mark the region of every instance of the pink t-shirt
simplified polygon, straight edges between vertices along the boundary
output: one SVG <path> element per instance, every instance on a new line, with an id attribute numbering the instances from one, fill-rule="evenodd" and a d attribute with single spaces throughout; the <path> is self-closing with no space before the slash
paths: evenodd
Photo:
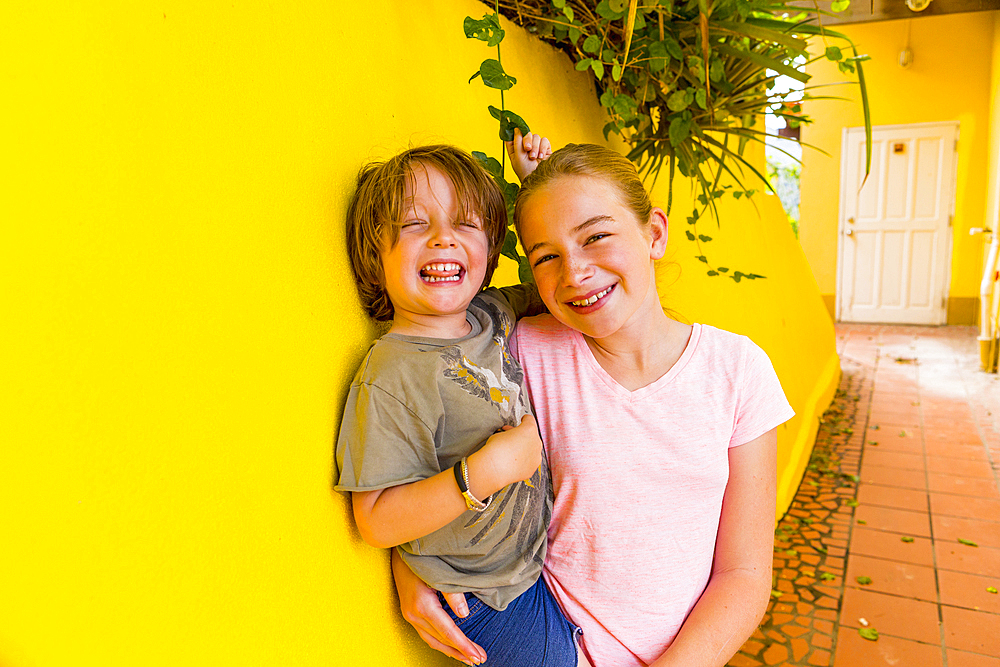
<path id="1" fill-rule="evenodd" d="M 520 321 L 511 340 L 527 376 L 527 383 L 548 457 L 555 495 L 544 574 L 548 585 L 570 619 L 584 630 L 583 645 L 595 667 L 645 666 L 665 652 L 707 584 L 711 570 L 723 496 L 728 479 L 728 448 L 750 442 L 793 416 L 767 355 L 748 338 L 697 323 L 679 361 L 662 378 L 632 393 L 617 383 L 598 363 L 581 335 L 545 315 Z"/>

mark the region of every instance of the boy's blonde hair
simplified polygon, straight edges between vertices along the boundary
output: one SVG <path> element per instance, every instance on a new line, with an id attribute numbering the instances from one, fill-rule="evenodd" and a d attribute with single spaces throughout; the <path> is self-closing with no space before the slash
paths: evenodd
<path id="1" fill-rule="evenodd" d="M 498 262 L 507 232 L 507 209 L 500 187 L 473 156 L 455 147 L 446 145 L 432 145 L 407 150 L 384 162 L 373 162 L 363 167 L 358 176 L 356 189 L 349 206 L 347 221 L 347 246 L 351 266 L 362 303 L 370 316 L 377 321 L 392 320 L 394 309 L 385 290 L 381 253 L 384 242 L 394 247 L 399 237 L 399 226 L 406 207 L 405 194 L 407 182 L 412 183 L 414 166 L 420 165 L 433 167 L 449 178 L 464 209 L 460 214 L 469 217 L 478 217 L 490 243 L 485 278 L 481 288 L 489 284 Z"/>
<path id="2" fill-rule="evenodd" d="M 552 153 L 549 158 L 540 162 L 534 172 L 525 179 L 517 196 L 514 212 L 514 224 L 520 237 L 521 221 L 524 204 L 530 196 L 558 177 L 565 175 L 578 175 L 602 179 L 617 190 L 622 204 L 635 214 L 640 224 L 645 225 L 649 222 L 652 206 L 649 196 L 633 163 L 623 155 L 605 147 L 592 144 L 570 144 Z"/>

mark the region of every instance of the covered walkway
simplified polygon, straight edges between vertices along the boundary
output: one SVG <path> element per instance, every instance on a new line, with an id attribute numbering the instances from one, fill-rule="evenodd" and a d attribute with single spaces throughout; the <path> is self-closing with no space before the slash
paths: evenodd
<path id="1" fill-rule="evenodd" d="M 772 600 L 761 627 L 729 664 L 738 667 L 765 665 L 967 667 L 1000 667 L 1000 443 L 1000 378 L 979 371 L 976 331 L 973 327 L 923 327 L 839 324 L 836 332 L 843 373 L 836 400 L 824 417 L 810 464 L 791 509 L 776 530 Z"/>

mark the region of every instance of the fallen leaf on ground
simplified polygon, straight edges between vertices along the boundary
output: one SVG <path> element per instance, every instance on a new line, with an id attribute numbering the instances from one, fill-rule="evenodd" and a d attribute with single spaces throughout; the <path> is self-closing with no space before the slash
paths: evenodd
<path id="1" fill-rule="evenodd" d="M 859 635 L 863 638 L 872 641 L 877 641 L 879 636 L 878 631 L 873 628 L 867 627 L 859 629 Z"/>

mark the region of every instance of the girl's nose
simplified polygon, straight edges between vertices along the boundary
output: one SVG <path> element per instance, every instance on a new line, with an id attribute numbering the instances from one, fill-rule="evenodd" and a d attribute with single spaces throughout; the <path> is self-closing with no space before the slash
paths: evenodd
<path id="1" fill-rule="evenodd" d="M 593 274 L 593 266 L 582 258 L 570 255 L 566 259 L 563 266 L 563 277 L 564 281 L 567 285 L 576 286 L 583 282 Z"/>

